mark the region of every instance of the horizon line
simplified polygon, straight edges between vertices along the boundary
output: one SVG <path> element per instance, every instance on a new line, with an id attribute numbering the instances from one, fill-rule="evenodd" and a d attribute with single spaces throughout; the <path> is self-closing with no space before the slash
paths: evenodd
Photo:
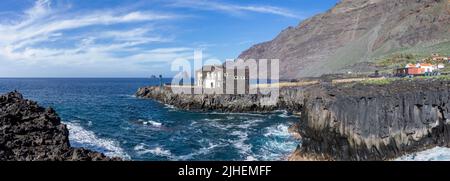
<path id="1" fill-rule="evenodd" d="M 73 78 L 82 79 L 95 79 L 93 78 L 100 79 L 108 79 L 112 78 L 119 79 L 152 79 L 151 76 L 147 77 L 1 77 L 0 75 L 0 79 L 34 79 L 32 78 L 39 79 L 37 78 L 42 79 L 60 79 L 65 78 L 69 79 Z M 170 78 L 172 77 L 162 77 L 163 79 Z"/>

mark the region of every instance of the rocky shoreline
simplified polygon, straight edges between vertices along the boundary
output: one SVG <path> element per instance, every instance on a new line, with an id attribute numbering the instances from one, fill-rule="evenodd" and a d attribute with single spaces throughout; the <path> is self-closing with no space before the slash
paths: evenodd
<path id="1" fill-rule="evenodd" d="M 199 111 L 248 112 L 268 112 L 276 110 L 286 110 L 300 113 L 301 117 L 298 123 L 289 130 L 302 139 L 302 143 L 288 160 L 390 160 L 406 154 L 412 153 L 438 146 L 450 147 L 450 123 L 449 119 L 450 101 L 450 82 L 446 80 L 398 80 L 388 84 L 376 84 L 350 83 L 335 85 L 317 85 L 294 88 L 281 88 L 279 101 L 275 106 L 267 107 L 257 105 L 259 95 L 198 95 L 174 94 L 168 89 L 161 90 L 157 87 L 147 87 L 139 89 L 136 95 L 137 97 L 154 99 L 162 103 L 172 105 L 181 109 Z"/>
<path id="2" fill-rule="evenodd" d="M 0 161 L 118 161 L 122 159 L 118 158 L 110 158 L 101 153 L 81 148 L 77 148 L 71 147 L 69 140 L 69 132 L 66 125 L 62 124 L 60 118 L 52 108 L 44 108 L 39 106 L 36 102 L 29 100 L 23 98 L 22 93 L 14 92 L 0 96 Z"/>
<path id="3" fill-rule="evenodd" d="M 143 98 L 152 99 L 164 104 L 171 105 L 184 110 L 197 111 L 209 111 L 232 112 L 259 112 L 263 113 L 281 110 L 287 110 L 293 112 L 300 110 L 304 103 L 304 91 L 305 87 L 294 87 L 281 89 L 279 93 L 280 95 L 277 104 L 269 106 L 260 104 L 260 100 L 266 97 L 260 94 L 247 94 L 243 95 L 225 94 L 176 94 L 172 92 L 170 88 L 161 88 L 158 86 L 150 86 L 137 89 L 135 96 L 139 98 Z"/>
<path id="4" fill-rule="evenodd" d="M 292 156 L 290 160 L 302 160 L 306 158 L 320 160 L 390 160 L 403 155 L 420 151 L 438 146 L 445 147 L 450 147 L 450 122 L 449 118 L 450 102 L 450 82 L 445 80 L 400 80 L 384 85 L 372 85 L 358 84 L 347 87 L 343 86 L 318 89 L 310 94 L 305 103 L 297 129 L 302 137 L 302 146 L 298 148 Z"/>

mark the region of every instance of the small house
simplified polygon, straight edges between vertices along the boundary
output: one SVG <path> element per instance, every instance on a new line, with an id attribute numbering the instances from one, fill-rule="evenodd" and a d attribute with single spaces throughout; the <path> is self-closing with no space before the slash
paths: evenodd
<path id="1" fill-rule="evenodd" d="M 445 62 L 450 60 L 450 57 L 446 56 L 441 56 L 440 54 L 434 53 L 431 55 L 431 60 L 435 62 Z"/>
<path id="2" fill-rule="evenodd" d="M 423 68 L 413 67 L 409 67 L 405 68 L 401 68 L 397 69 L 396 68 L 395 75 L 400 77 L 409 76 L 417 76 L 425 74 L 425 70 Z"/>
<path id="3" fill-rule="evenodd" d="M 213 89 L 216 88 L 220 88 L 223 83 L 223 67 L 221 66 L 213 65 L 210 65 L 202 67 L 202 69 L 196 71 L 196 85 L 205 88 Z"/>
<path id="4" fill-rule="evenodd" d="M 418 63 L 416 64 L 407 64 L 404 68 L 400 68 L 395 70 L 395 75 L 398 76 L 402 77 L 405 76 L 411 76 L 430 75 L 437 74 L 439 69 L 443 69 L 445 67 L 444 64 L 439 64 L 435 65 L 428 63 Z"/>
<path id="5" fill-rule="evenodd" d="M 238 85 L 243 85 L 246 93 L 248 93 L 250 88 L 250 82 L 249 69 L 237 69 L 239 68 L 231 69 L 227 69 L 222 65 L 208 65 L 203 67 L 195 72 L 196 82 L 196 86 L 201 87 L 205 90 L 205 89 L 210 90 L 220 90 L 224 92 L 224 93 L 228 93 L 227 88 L 234 88 L 234 93 L 237 93 Z M 227 85 L 227 83 L 233 82 L 233 85 Z"/>
<path id="6" fill-rule="evenodd" d="M 436 71 L 434 70 L 438 68 L 432 64 L 426 63 L 418 63 L 416 64 L 408 64 L 404 67 L 407 68 L 416 68 L 423 69 L 423 70 L 419 72 L 430 73 L 434 71 Z"/>

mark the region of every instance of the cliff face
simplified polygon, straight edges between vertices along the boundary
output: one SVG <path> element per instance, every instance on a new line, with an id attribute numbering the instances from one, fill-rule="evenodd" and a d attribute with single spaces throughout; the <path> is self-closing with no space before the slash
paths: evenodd
<path id="1" fill-rule="evenodd" d="M 60 123 L 60 119 L 54 110 L 50 108 L 46 109 L 41 107 L 35 102 L 24 99 L 20 93 L 12 92 L 8 94 L 0 96 L 0 160 L 3 161 L 98 161 L 121 160 L 118 158 L 109 158 L 101 153 L 88 150 L 81 148 L 74 148 L 70 146 L 68 136 L 69 132 L 65 125 Z"/>
<path id="2" fill-rule="evenodd" d="M 267 107 L 259 105 L 258 101 L 261 97 L 257 95 L 197 95 L 175 94 L 168 89 L 160 91 L 158 87 L 140 88 L 136 94 L 138 97 L 149 98 L 187 110 L 237 112 L 264 112 L 283 109 L 293 112 L 300 112 L 301 116 L 297 125 L 291 127 L 291 131 L 298 134 L 302 142 L 292 156 L 290 160 L 387 160 L 397 158 L 405 154 L 416 152 L 438 146 L 450 146 L 450 80 L 408 80 L 400 79 L 391 83 L 382 85 L 357 83 L 332 85 L 327 83 L 312 85 L 301 88 L 281 88 L 279 102 L 273 106 Z"/>
<path id="3" fill-rule="evenodd" d="M 210 111 L 233 112 L 268 112 L 278 110 L 285 110 L 296 111 L 301 110 L 303 103 L 303 88 L 288 88 L 280 90 L 279 101 L 274 105 L 269 106 L 260 104 L 260 100 L 266 96 L 254 94 L 239 95 L 215 94 L 176 94 L 171 91 L 171 89 L 165 89 L 161 90 L 156 86 L 151 87 L 146 87 L 138 89 L 135 96 L 142 98 L 148 98 L 156 100 L 164 104 L 172 105 L 178 108 L 195 111 Z"/>
<path id="4" fill-rule="evenodd" d="M 404 154 L 418 151 L 437 146 L 450 146 L 450 81 L 398 81 L 388 85 L 357 85 L 351 88 L 338 88 L 318 89 L 310 94 L 306 100 L 302 116 L 297 129 L 302 137 L 302 144 L 293 155 L 292 160 L 312 159 L 339 160 L 384 160 L 396 158 Z"/>
<path id="5" fill-rule="evenodd" d="M 280 78 L 288 79 L 311 76 L 319 76 L 326 73 L 341 72 L 344 68 L 360 62 L 372 62 L 385 55 L 397 52 L 415 52 L 420 51 L 428 54 L 438 50 L 450 51 L 450 31 L 450 0 L 344 0 L 325 13 L 315 16 L 304 21 L 296 27 L 290 27 L 281 32 L 276 38 L 270 41 L 256 45 L 243 52 L 239 57 L 243 59 L 280 59 Z"/>

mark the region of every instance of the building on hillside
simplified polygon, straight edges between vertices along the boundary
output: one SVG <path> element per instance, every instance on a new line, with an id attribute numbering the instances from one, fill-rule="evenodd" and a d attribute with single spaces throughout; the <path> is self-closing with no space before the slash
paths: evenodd
<path id="1" fill-rule="evenodd" d="M 413 76 L 428 75 L 432 75 L 438 73 L 438 70 L 443 68 L 445 67 L 444 64 L 439 64 L 435 65 L 428 63 L 419 63 L 415 64 L 407 64 L 404 68 L 400 68 L 395 70 L 395 75 L 398 76 L 402 77 L 405 76 Z"/>
<path id="2" fill-rule="evenodd" d="M 438 67 L 432 64 L 426 63 L 418 63 L 416 64 L 408 64 L 404 67 L 407 68 L 416 68 L 423 69 L 422 72 L 426 73 L 430 73 L 436 70 L 437 68 Z"/>
<path id="3" fill-rule="evenodd" d="M 428 58 L 435 62 L 448 62 L 450 59 L 450 57 L 448 56 L 443 56 L 437 53 L 433 53 L 431 56 L 431 58 Z"/>
<path id="4" fill-rule="evenodd" d="M 401 77 L 410 76 L 415 76 L 424 75 L 424 69 L 415 67 L 410 67 L 408 68 L 402 68 L 396 69 L 395 74 L 395 76 Z"/>

